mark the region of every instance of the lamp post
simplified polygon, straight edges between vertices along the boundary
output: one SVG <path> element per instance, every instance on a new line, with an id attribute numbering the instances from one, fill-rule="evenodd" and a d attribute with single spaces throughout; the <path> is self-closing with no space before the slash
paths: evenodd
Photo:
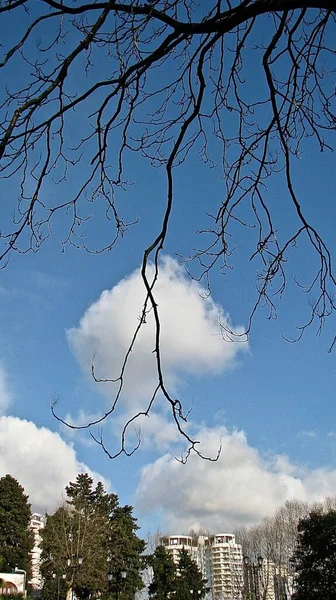
<path id="1" fill-rule="evenodd" d="M 126 579 L 127 575 L 127 571 L 124 569 L 119 570 L 115 575 L 110 571 L 109 571 L 107 576 L 108 582 L 109 591 L 111 591 L 113 583 L 114 581 L 115 583 L 115 600 L 118 600 L 119 598 L 120 585 L 122 581 Z"/>
<path id="2" fill-rule="evenodd" d="M 73 600 L 74 596 L 74 591 L 76 575 L 77 570 L 79 569 L 83 562 L 83 558 L 84 557 L 80 556 L 73 555 L 72 558 L 68 558 L 67 561 L 67 567 L 72 570 L 71 582 L 71 586 L 69 592 L 71 592 L 70 594 L 70 598 L 69 598 L 67 593 L 67 599 L 65 600 Z"/>
<path id="3" fill-rule="evenodd" d="M 288 585 L 288 580 L 286 576 L 281 574 L 281 570 L 279 573 L 275 573 L 274 578 L 274 584 L 275 600 L 287 600 L 288 596 L 287 595 L 287 590 L 286 585 Z"/>
<path id="4" fill-rule="evenodd" d="M 255 600 L 261 600 L 261 585 L 262 577 L 263 557 L 259 556 L 256 563 L 255 562 L 251 562 L 248 556 L 244 556 L 243 560 L 244 570 L 244 585 L 247 592 Z"/>
<path id="5" fill-rule="evenodd" d="M 57 579 L 57 600 L 59 600 L 60 596 L 60 580 L 65 580 L 66 578 L 66 574 L 63 574 L 59 577 L 57 577 L 56 573 L 52 573 L 52 577 L 53 579 Z"/>
<path id="6" fill-rule="evenodd" d="M 189 589 L 190 593 L 194 600 L 197 600 L 197 598 L 200 598 L 202 591 L 203 590 L 197 589 L 198 590 Z"/>
<path id="7" fill-rule="evenodd" d="M 83 561 L 83 557 L 79 556 L 78 557 L 74 557 L 76 562 L 73 562 L 73 560 L 69 558 L 67 560 L 67 566 L 73 568 L 77 568 L 82 565 Z"/>

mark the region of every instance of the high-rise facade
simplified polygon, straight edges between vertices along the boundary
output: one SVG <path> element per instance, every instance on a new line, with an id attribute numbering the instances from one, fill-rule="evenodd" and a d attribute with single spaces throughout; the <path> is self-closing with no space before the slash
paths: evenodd
<path id="1" fill-rule="evenodd" d="M 175 564 L 178 564 L 180 554 L 179 554 L 182 549 L 184 549 L 189 552 L 194 561 L 197 559 L 197 544 L 195 543 L 195 539 L 191 536 L 177 534 L 163 537 L 160 538 L 160 543 L 171 555 L 173 559 Z"/>
<path id="2" fill-rule="evenodd" d="M 44 520 L 43 516 L 38 513 L 33 513 L 31 518 L 30 525 L 30 529 L 32 530 L 34 538 L 34 543 L 33 548 L 31 552 L 31 579 L 28 581 L 34 590 L 40 590 L 42 587 L 42 579 L 40 569 L 42 548 L 41 547 L 41 540 L 42 542 L 41 531 L 44 526 Z"/>
<path id="3" fill-rule="evenodd" d="M 207 582 L 210 597 L 214 600 L 240 600 L 242 596 L 242 592 L 244 584 L 243 579 L 243 568 L 242 549 L 241 545 L 236 543 L 234 534 L 228 533 L 222 533 L 213 535 L 187 536 L 180 534 L 162 537 L 160 542 L 172 556 L 175 563 L 177 564 L 179 559 L 179 552 L 183 548 L 189 552 L 191 556 L 197 563 Z"/>
<path id="4" fill-rule="evenodd" d="M 205 546 L 206 550 L 208 579 L 211 583 L 212 595 L 213 600 L 238 600 L 242 597 L 243 583 L 243 564 L 242 549 L 241 545 L 236 543 L 234 534 L 226 533 L 217 534 L 209 536 L 209 543 Z"/>

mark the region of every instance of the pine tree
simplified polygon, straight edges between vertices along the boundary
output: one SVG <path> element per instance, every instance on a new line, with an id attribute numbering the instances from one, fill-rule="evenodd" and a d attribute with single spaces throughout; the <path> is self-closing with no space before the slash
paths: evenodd
<path id="1" fill-rule="evenodd" d="M 116 581 L 121 569 L 126 569 L 127 573 L 121 592 L 121 597 L 125 599 L 129 598 L 133 599 L 135 591 L 143 587 L 142 579 L 140 575 L 144 562 L 142 555 L 145 549 L 145 542 L 136 535 L 139 528 L 133 514 L 133 508 L 128 505 L 120 507 L 118 504 L 115 508 L 110 518 L 108 541 L 108 554 L 110 569 Z"/>
<path id="2" fill-rule="evenodd" d="M 184 548 L 180 551 L 180 555 L 178 567 L 178 576 L 176 580 L 176 591 L 175 600 L 201 600 L 205 595 L 205 584 L 206 582 L 203 578 L 202 574 L 195 561 L 191 557 L 188 551 Z"/>
<path id="3" fill-rule="evenodd" d="M 162 546 L 158 546 L 153 555 L 148 561 L 153 570 L 153 580 L 149 587 L 149 594 L 156 600 L 166 600 L 171 593 L 175 591 L 176 583 L 176 568 L 172 556 Z"/>
<path id="4" fill-rule="evenodd" d="M 24 492 L 24 488 L 10 475 L 8 474 L 0 479 L 0 569 L 4 572 L 11 572 L 16 566 L 21 569 L 25 569 L 29 578 L 30 572 L 30 554 L 33 544 L 33 537 L 29 527 L 31 516 L 31 507 L 28 501 L 28 497 Z"/>

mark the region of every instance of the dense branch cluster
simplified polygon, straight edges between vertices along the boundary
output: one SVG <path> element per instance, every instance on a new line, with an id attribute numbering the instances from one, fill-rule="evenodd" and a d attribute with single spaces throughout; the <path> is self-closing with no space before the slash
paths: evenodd
<path id="1" fill-rule="evenodd" d="M 222 169 L 223 192 L 214 215 L 208 215 L 207 225 L 199 232 L 206 242 L 185 258 L 193 278 L 204 279 L 210 290 L 210 273 L 215 266 L 224 272 L 229 267 L 237 228 L 246 227 L 256 232 L 251 259 L 257 260 L 257 293 L 245 334 L 249 333 L 256 310 L 261 305 L 268 305 L 271 319 L 276 313 L 275 300 L 286 288 L 286 260 L 291 249 L 304 237 L 318 258 L 309 284 L 297 283 L 313 298 L 309 320 L 298 328 L 298 338 L 315 319 L 320 327 L 335 308 L 334 296 L 335 282 L 330 251 L 315 227 L 308 220 L 292 174 L 292 163 L 299 158 L 308 138 L 314 138 L 316 150 L 330 150 L 335 123 L 335 93 L 332 80 L 335 7 L 333 0 L 244 0 L 234 3 L 215 0 L 197 5 L 191 0 L 130 0 L 121 4 L 110 0 L 99 2 L 17 0 L 0 2 L 2 29 L 14 32 L 1 47 L 0 67 L 4 86 L 1 95 L 0 175 L 4 193 L 20 199 L 16 205 L 6 198 L 8 213 L 3 219 L 0 235 L 0 262 L 5 266 L 11 251 L 38 251 L 50 233 L 59 212 L 68 223 L 63 241 L 96 253 L 111 249 L 133 223 L 123 217 L 118 206 L 118 189 L 126 187 L 131 178 L 126 169 L 128 157 L 135 152 L 154 167 L 161 167 L 166 173 L 166 198 L 161 227 L 143 253 L 142 276 L 147 295 L 138 326 L 118 374 L 112 376 L 120 385 L 110 408 L 96 424 L 113 412 L 121 395 L 129 357 L 148 311 L 153 311 L 156 329 L 155 348 L 158 382 L 144 414 L 148 414 L 159 391 L 170 404 L 176 425 L 189 442 L 189 450 L 197 450 L 197 443 L 186 434 L 181 401 L 172 398 L 165 385 L 160 347 L 160 313 L 155 297 L 155 285 L 159 276 L 159 255 L 164 246 L 174 198 L 174 170 L 192 156 Z M 293 226 L 278 232 L 265 184 L 272 175 L 285 183 L 284 196 L 289 200 Z M 91 247 L 86 236 L 95 207 L 103 204 L 111 226 L 100 248 Z M 252 63 L 260 76 L 255 88 L 248 78 Z M 229 341 L 234 333 L 222 324 L 222 336 Z M 123 430 L 121 452 L 125 452 L 125 432 L 133 417 Z M 97 438 L 106 451 L 102 438 Z"/>
<path id="2" fill-rule="evenodd" d="M 335 498 L 326 498 L 322 503 L 310 504 L 296 500 L 288 501 L 276 511 L 275 515 L 266 517 L 258 524 L 247 529 L 243 527 L 236 531 L 236 537 L 238 541 L 242 545 L 243 553 L 254 561 L 261 555 L 264 559 L 263 576 L 261 580 L 263 591 L 262 597 L 266 597 L 270 592 L 275 568 L 277 572 L 279 584 L 282 580 L 283 597 L 308 598 L 311 591 L 313 599 L 327 598 L 326 590 L 333 597 L 330 584 L 325 588 L 323 582 L 332 577 L 334 566 L 330 560 L 334 553 L 332 549 L 333 529 L 327 524 L 335 519 Z M 314 529 L 314 521 L 325 523 L 324 533 L 325 537 L 322 544 Z M 302 543 L 302 532 L 306 526 L 312 537 L 317 546 Z M 319 566 L 317 570 L 321 579 L 313 585 L 314 572 L 316 559 Z M 304 565 L 301 561 L 304 547 L 311 562 Z M 304 590 L 304 579 L 310 579 L 310 586 Z M 326 556 L 319 556 L 319 551 Z"/>

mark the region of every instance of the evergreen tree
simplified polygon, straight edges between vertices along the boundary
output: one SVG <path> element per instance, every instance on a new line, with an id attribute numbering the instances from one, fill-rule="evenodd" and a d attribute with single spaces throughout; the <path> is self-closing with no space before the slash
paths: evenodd
<path id="1" fill-rule="evenodd" d="M 149 587 L 149 594 L 156 600 L 166 600 L 171 592 L 175 591 L 176 585 L 176 568 L 172 556 L 162 546 L 158 546 L 153 555 L 149 560 L 149 566 L 151 566 L 153 570 L 153 580 Z"/>
<path id="2" fill-rule="evenodd" d="M 193 600 L 202 599 L 205 595 L 205 584 L 206 582 L 203 578 L 202 574 L 195 561 L 191 557 L 188 551 L 184 548 L 180 551 L 180 555 L 178 567 L 178 576 L 176 579 L 176 591 L 175 600 Z"/>
<path id="3" fill-rule="evenodd" d="M 140 529 L 132 513 L 133 509 L 129 504 L 124 506 L 116 506 L 110 517 L 108 540 L 108 555 L 110 571 L 114 577 L 114 581 L 117 581 L 118 575 L 123 568 L 127 570 L 127 576 L 124 582 L 121 591 L 122 598 L 133 598 L 135 591 L 143 587 L 142 579 L 140 573 L 144 564 L 143 556 L 142 555 L 145 549 L 145 542 L 137 536 L 136 532 Z"/>
<path id="4" fill-rule="evenodd" d="M 103 487 L 101 483 L 99 483 L 96 490 L 93 490 L 93 479 L 86 473 L 83 474 L 78 474 L 75 482 L 70 482 L 68 486 L 65 488 L 68 499 L 68 503 L 73 506 L 79 509 L 83 507 L 84 509 L 93 504 L 98 493 L 103 494 Z M 99 485 L 99 491 L 97 490 Z"/>
<path id="5" fill-rule="evenodd" d="M 320 512 L 313 512 L 306 518 L 301 520 L 298 526 L 298 539 L 297 548 L 294 554 L 293 563 L 297 574 L 296 579 L 296 587 L 295 600 L 335 600 L 336 596 L 336 510 L 331 510 L 326 513 Z"/>
<path id="6" fill-rule="evenodd" d="M 28 501 L 28 497 L 24 492 L 24 488 L 10 475 L 8 474 L 0 479 L 0 569 L 4 572 L 11 572 L 16 566 L 21 569 L 25 569 L 29 578 L 30 572 L 30 555 L 33 545 L 33 537 L 29 528 L 31 516 L 31 507 Z"/>
<path id="7" fill-rule="evenodd" d="M 108 572 L 112 572 L 112 592 L 116 585 L 121 569 L 126 568 L 127 576 L 120 591 L 125 600 L 134 596 L 135 591 L 143 585 L 139 574 L 142 564 L 141 555 L 146 544 L 136 535 L 138 527 L 132 513 L 132 506 L 120 507 L 117 495 L 106 493 L 101 482 L 94 488 L 92 479 L 86 474 L 79 474 L 75 483 L 70 483 L 65 490 L 69 500 L 52 515 L 48 515 L 43 535 L 43 574 L 45 578 L 44 597 L 55 598 L 55 583 L 51 580 L 54 572 L 59 583 L 63 574 L 67 575 L 64 583 L 57 588 L 61 598 L 65 596 L 70 597 L 73 590 L 77 597 L 85 599 L 93 595 L 105 594 L 108 590 Z M 78 562 L 78 558 L 82 558 L 82 566 Z"/>

